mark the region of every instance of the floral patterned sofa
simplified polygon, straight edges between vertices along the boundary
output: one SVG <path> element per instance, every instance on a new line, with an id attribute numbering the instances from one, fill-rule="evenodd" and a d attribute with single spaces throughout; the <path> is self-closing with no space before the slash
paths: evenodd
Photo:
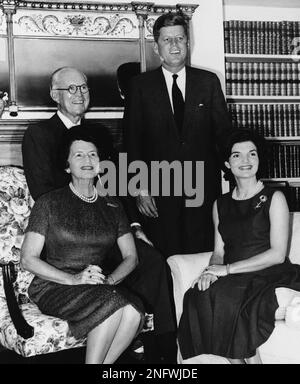
<path id="1" fill-rule="evenodd" d="M 36 305 L 29 300 L 27 290 L 33 277 L 31 273 L 21 270 L 19 263 L 20 257 L 20 249 L 22 244 L 24 233 L 33 204 L 26 182 L 23 169 L 15 166 L 0 166 L 0 285 L 0 345 L 25 357 L 60 351 L 85 345 L 85 339 L 76 340 L 70 332 L 67 322 L 58 318 L 42 314 Z M 153 330 L 153 315 L 147 315 L 143 331 Z"/>

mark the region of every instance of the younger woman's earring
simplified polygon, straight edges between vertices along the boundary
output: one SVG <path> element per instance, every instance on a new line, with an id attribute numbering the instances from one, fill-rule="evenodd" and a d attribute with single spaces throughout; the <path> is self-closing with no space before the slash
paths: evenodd
<path id="1" fill-rule="evenodd" d="M 70 173 L 70 169 L 66 169 L 66 172 L 69 173 Z"/>

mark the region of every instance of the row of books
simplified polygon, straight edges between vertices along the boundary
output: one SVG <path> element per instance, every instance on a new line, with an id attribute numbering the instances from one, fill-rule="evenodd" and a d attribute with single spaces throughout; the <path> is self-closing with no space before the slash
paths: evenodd
<path id="1" fill-rule="evenodd" d="M 300 136 L 300 104 L 241 104 L 229 103 L 228 108 L 232 118 L 233 126 L 236 128 L 248 128 L 253 130 L 266 137 L 291 137 Z"/>
<path id="2" fill-rule="evenodd" d="M 268 178 L 293 178 L 300 177 L 300 146 L 296 145 L 292 145 L 272 144 L 269 149 L 268 160 Z"/>
<path id="3" fill-rule="evenodd" d="M 240 96 L 244 95 L 251 96 L 300 96 L 300 63 L 290 62 L 226 62 L 226 93 L 229 95 L 235 95 Z"/>
<path id="4" fill-rule="evenodd" d="M 229 20 L 224 22 L 224 32 L 225 52 L 235 54 L 275 54 L 279 55 L 298 54 L 297 46 L 299 46 L 300 26 L 300 22 L 286 21 L 277 22 L 271 21 L 255 21 Z"/>

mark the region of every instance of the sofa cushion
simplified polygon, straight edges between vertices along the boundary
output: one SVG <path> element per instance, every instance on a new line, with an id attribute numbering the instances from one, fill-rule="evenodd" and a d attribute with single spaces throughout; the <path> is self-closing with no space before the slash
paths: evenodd
<path id="1" fill-rule="evenodd" d="M 292 214 L 292 223 L 291 240 L 289 252 L 289 258 L 292 263 L 296 264 L 300 264 L 300 251 L 299 253 L 300 247 L 300 212 L 295 212 Z"/>
<path id="2" fill-rule="evenodd" d="M 276 320 L 284 320 L 286 317 L 287 308 L 291 306 L 294 299 L 300 299 L 300 292 L 284 287 L 281 287 L 275 289 L 277 301 L 279 306 L 277 310 L 276 311 L 275 316 Z"/>

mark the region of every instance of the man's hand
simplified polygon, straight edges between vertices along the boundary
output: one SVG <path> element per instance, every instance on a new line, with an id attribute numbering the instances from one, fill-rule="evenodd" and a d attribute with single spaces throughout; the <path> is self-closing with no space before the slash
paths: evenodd
<path id="1" fill-rule="evenodd" d="M 139 195 L 136 198 L 136 203 L 139 210 L 142 215 L 153 218 L 157 218 L 158 216 L 158 211 L 156 205 L 155 200 L 151 195 L 150 196 L 148 191 L 141 191 Z"/>
<path id="2" fill-rule="evenodd" d="M 149 240 L 143 231 L 141 226 L 139 225 L 134 225 L 132 226 L 134 233 L 134 235 L 136 238 L 141 240 L 153 247 L 153 243 Z"/>

